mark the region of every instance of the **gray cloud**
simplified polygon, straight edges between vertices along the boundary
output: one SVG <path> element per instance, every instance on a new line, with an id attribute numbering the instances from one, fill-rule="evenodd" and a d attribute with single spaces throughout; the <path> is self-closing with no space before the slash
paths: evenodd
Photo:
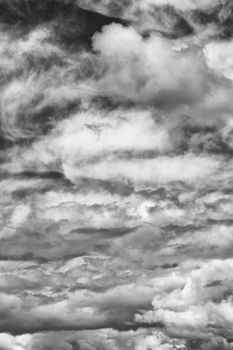
<path id="1" fill-rule="evenodd" d="M 167 349 L 198 350 L 233 349 L 232 322 L 232 207 L 232 110 L 232 4 L 228 1 L 164 1 L 160 0 L 134 1 L 65 1 L 1 0 L 0 5 L 0 145 L 0 350 L 132 350 Z"/>

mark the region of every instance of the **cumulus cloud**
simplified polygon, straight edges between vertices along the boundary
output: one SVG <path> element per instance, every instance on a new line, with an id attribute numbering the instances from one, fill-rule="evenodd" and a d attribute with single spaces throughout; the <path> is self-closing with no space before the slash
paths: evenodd
<path id="1" fill-rule="evenodd" d="M 201 51 L 197 48 L 192 48 L 180 50 L 170 41 L 157 35 L 152 35 L 147 39 L 143 39 L 132 27 L 125 28 L 117 24 L 114 24 L 105 28 L 102 33 L 95 35 L 93 39 L 93 48 L 100 53 L 101 60 L 106 64 L 107 71 L 100 81 L 100 87 L 103 94 L 107 94 L 118 100 L 146 103 L 151 103 L 157 105 L 178 105 L 181 103 L 192 103 L 201 100 L 205 94 L 209 91 L 210 87 L 208 83 L 210 79 L 207 67 Z"/>
<path id="2" fill-rule="evenodd" d="M 162 289 L 158 291 L 153 302 L 154 311 L 145 312 L 143 316 L 139 315 L 135 319 L 151 322 L 162 322 L 166 325 L 168 333 L 179 336 L 184 336 L 186 331 L 187 336 L 203 337 L 207 336 L 211 333 L 225 336 L 230 330 L 231 321 L 230 312 L 232 306 L 230 297 L 232 285 L 230 278 L 232 264 L 232 260 L 213 260 L 190 270 L 191 267 L 185 266 L 177 273 L 173 273 L 168 277 L 172 282 L 175 278 L 179 286 L 175 285 L 169 290 Z"/>

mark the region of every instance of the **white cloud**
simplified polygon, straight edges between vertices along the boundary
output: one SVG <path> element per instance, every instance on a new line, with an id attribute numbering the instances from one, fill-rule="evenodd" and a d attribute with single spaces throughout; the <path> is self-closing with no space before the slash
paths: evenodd
<path id="1" fill-rule="evenodd" d="M 230 41 L 213 41 L 209 43 L 205 46 L 204 50 L 207 60 L 209 67 L 215 70 L 220 74 L 229 79 L 233 80 L 233 67 L 232 60 L 233 48 L 233 44 L 232 40 L 228 40 Z"/>
<path id="2" fill-rule="evenodd" d="M 208 82 L 209 84 L 208 70 L 204 58 L 200 49 L 196 48 L 190 48 L 178 51 L 174 43 L 157 35 L 152 35 L 147 39 L 143 39 L 132 27 L 126 28 L 118 24 L 113 24 L 104 28 L 102 33 L 95 34 L 93 41 L 93 47 L 99 54 L 102 61 L 106 66 L 106 72 L 101 79 L 99 83 L 103 95 L 107 95 L 114 99 L 122 101 L 130 101 L 140 103 L 151 103 L 157 105 L 172 105 L 187 104 L 202 100 L 209 89 Z"/>
<path id="3" fill-rule="evenodd" d="M 183 284 L 180 288 L 174 287 L 169 290 L 165 291 L 164 288 L 159 288 L 153 301 L 154 311 L 145 312 L 143 316 L 137 315 L 136 320 L 143 320 L 149 322 L 160 322 L 164 323 L 168 331 L 181 336 L 184 330 L 191 331 L 196 331 L 199 335 L 203 333 L 208 335 L 214 326 L 216 334 L 222 334 L 222 327 L 226 327 L 227 330 L 232 324 L 233 320 L 231 316 L 232 302 L 231 297 L 224 298 L 224 294 L 231 293 L 233 287 L 231 281 L 231 276 L 233 265 L 232 259 L 227 260 L 213 260 L 204 264 L 197 269 L 176 272 L 176 274 Z M 169 278 L 174 278 L 174 274 L 164 278 L 164 282 Z"/>
<path id="4" fill-rule="evenodd" d="M 168 131 L 153 119 L 151 111 L 133 109 L 131 110 L 118 109 L 117 111 L 107 113 L 103 111 L 91 111 L 80 113 L 71 118 L 58 126 L 58 132 L 60 135 L 54 141 L 55 147 L 60 148 L 64 159 L 72 157 L 78 162 L 85 162 L 100 156 L 104 156 L 118 152 L 131 152 L 162 151 L 168 151 L 171 147 L 171 140 L 170 142 Z"/>
<path id="5" fill-rule="evenodd" d="M 3 350 L 30 350 L 29 345 L 30 345 L 31 337 L 30 335 L 17 336 L 15 337 L 9 334 L 5 333 L 0 333 L 0 349 Z"/>
<path id="6" fill-rule="evenodd" d="M 73 181 L 77 180 L 80 177 L 89 177 L 89 173 L 94 178 L 104 180 L 121 178 L 125 178 L 136 183 L 141 183 L 162 184 L 175 181 L 186 181 L 189 183 L 210 177 L 216 172 L 220 164 L 219 162 L 212 158 L 194 156 L 190 154 L 190 155 L 171 157 L 159 157 L 152 159 L 145 159 L 141 160 L 131 159 L 121 160 L 115 159 L 103 160 L 89 165 L 89 164 L 81 166 L 74 163 L 75 160 L 67 160 L 63 164 L 64 173 L 66 177 Z"/>

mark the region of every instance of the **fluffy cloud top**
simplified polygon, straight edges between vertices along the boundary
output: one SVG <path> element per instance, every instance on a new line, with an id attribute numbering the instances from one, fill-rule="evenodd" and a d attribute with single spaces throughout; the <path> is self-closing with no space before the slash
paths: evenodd
<path id="1" fill-rule="evenodd" d="M 144 39 L 132 28 L 125 28 L 119 25 L 115 24 L 104 28 L 103 33 L 95 35 L 93 41 L 93 48 L 100 53 L 101 60 L 106 64 L 106 72 L 100 82 L 100 86 L 103 93 L 119 100 L 146 103 L 152 103 L 156 105 L 178 105 L 181 103 L 192 103 L 200 100 L 209 89 L 208 82 L 208 70 L 201 51 L 197 48 L 191 48 L 180 50 L 175 44 L 168 40 L 156 35 L 152 35 L 149 39 Z"/>

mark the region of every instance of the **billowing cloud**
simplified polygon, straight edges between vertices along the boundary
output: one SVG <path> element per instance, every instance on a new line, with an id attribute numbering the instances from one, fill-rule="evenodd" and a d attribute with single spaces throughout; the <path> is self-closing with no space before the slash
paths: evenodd
<path id="1" fill-rule="evenodd" d="M 175 44 L 168 40 L 157 35 L 152 35 L 148 39 L 144 39 L 132 28 L 125 28 L 117 24 L 114 24 L 105 28 L 101 34 L 95 34 L 93 41 L 93 46 L 100 54 L 101 59 L 106 65 L 107 71 L 100 81 L 100 85 L 102 92 L 118 100 L 146 103 L 153 103 L 156 105 L 178 105 L 181 103 L 192 103 L 201 100 L 210 89 L 209 82 L 211 81 L 206 64 L 201 51 L 197 48 L 191 48 L 180 50 Z"/>
<path id="2" fill-rule="evenodd" d="M 230 297 L 232 285 L 230 277 L 232 266 L 232 259 L 223 261 L 215 260 L 208 262 L 201 266 L 184 265 L 180 271 L 164 278 L 164 282 L 170 279 L 171 283 L 175 281 L 172 287 L 168 290 L 165 283 L 162 283 L 163 279 L 159 281 L 162 287 L 161 290 L 159 287 L 153 302 L 154 311 L 145 312 L 145 314 L 136 316 L 137 320 L 142 320 L 152 322 L 163 322 L 167 328 L 168 333 L 181 337 L 186 335 L 188 337 L 192 335 L 201 337 L 209 336 L 210 333 L 226 336 L 229 334 L 232 320 L 230 315 L 230 311 L 232 306 Z"/>

